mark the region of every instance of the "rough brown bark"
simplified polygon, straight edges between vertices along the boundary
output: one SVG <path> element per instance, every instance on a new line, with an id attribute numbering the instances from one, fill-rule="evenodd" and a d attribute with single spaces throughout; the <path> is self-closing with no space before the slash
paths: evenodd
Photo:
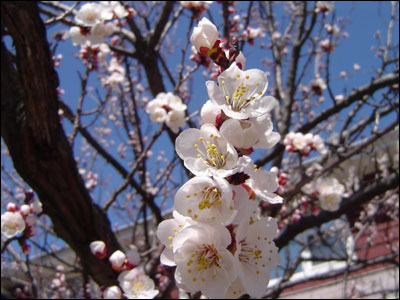
<path id="1" fill-rule="evenodd" d="M 5 28 L 12 38 L 15 48 L 15 65 L 11 60 L 11 56 L 7 51 L 2 38 L 1 61 L 1 134 L 7 146 L 17 172 L 35 191 L 43 204 L 44 213 L 50 217 L 57 235 L 69 244 L 79 257 L 84 270 L 93 277 L 98 284 L 107 286 L 116 284 L 117 273 L 111 269 L 108 259 L 100 260 L 91 254 L 89 247 L 90 242 L 97 240 L 106 241 L 109 254 L 120 248 L 110 226 L 108 218 L 92 200 L 78 172 L 72 151 L 58 118 L 58 98 L 57 94 L 58 78 L 53 66 L 44 25 L 40 17 L 36 2 L 1 2 L 2 33 Z"/>

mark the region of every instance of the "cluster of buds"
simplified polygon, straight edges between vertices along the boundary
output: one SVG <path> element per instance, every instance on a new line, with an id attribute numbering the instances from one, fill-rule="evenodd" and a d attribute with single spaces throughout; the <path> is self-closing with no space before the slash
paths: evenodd
<path id="1" fill-rule="evenodd" d="M 140 255 L 137 249 L 134 245 L 131 245 L 129 250 L 125 253 L 120 250 L 115 251 L 110 255 L 109 260 L 111 267 L 116 271 L 121 273 L 118 275 L 119 286 L 101 287 L 102 297 L 105 299 L 121 299 L 122 295 L 130 299 L 152 298 L 158 294 L 158 290 L 155 289 L 154 281 L 146 275 L 142 267 L 138 267 L 141 261 Z M 94 255 L 99 259 L 103 259 L 107 257 L 107 245 L 102 241 L 93 241 L 90 245 L 90 249 L 93 255 Z"/>
<path id="2" fill-rule="evenodd" d="M 322 96 L 323 90 L 327 88 L 327 86 L 325 82 L 322 78 L 319 77 L 311 81 L 310 87 L 312 91 L 316 93 L 317 95 Z"/>
<path id="3" fill-rule="evenodd" d="M 288 174 L 280 171 L 276 166 L 272 167 L 270 171 L 274 173 L 275 173 L 278 178 L 278 184 L 279 186 L 275 193 L 281 196 L 283 195 L 285 191 L 285 187 L 287 183 L 288 179 Z"/>
<path id="4" fill-rule="evenodd" d="M 190 10 L 192 13 L 195 19 L 198 19 L 201 14 L 206 10 L 208 10 L 209 6 L 213 1 L 180 1 L 182 7 L 183 7 Z"/>
<path id="5" fill-rule="evenodd" d="M 146 108 L 146 112 L 150 114 L 150 118 L 152 122 L 157 123 L 164 123 L 175 133 L 179 133 L 179 127 L 185 126 L 186 123 L 185 118 L 185 111 L 187 107 L 182 101 L 181 98 L 171 93 L 159 93 L 155 99 L 149 102 Z"/>
<path id="6" fill-rule="evenodd" d="M 332 53 L 334 51 L 335 43 L 335 42 L 329 39 L 326 39 L 320 42 L 320 44 L 321 50 L 325 52 Z"/>
<path id="7" fill-rule="evenodd" d="M 7 206 L 7 211 L 1 215 L 1 232 L 8 238 L 12 238 L 20 234 L 18 241 L 24 253 L 27 254 L 30 252 L 30 246 L 26 242 L 26 240 L 36 234 L 36 229 L 35 225 L 37 221 L 37 215 L 42 212 L 42 204 L 38 200 L 34 199 L 34 196 L 32 192 L 25 192 L 25 203 L 19 207 L 15 204 L 10 202 Z"/>
<path id="8" fill-rule="evenodd" d="M 98 55 L 101 49 L 97 46 L 82 46 L 80 50 L 80 57 L 83 61 L 84 65 L 88 66 L 90 70 L 98 70 Z"/>
<path id="9" fill-rule="evenodd" d="M 327 150 L 322 139 L 319 135 L 314 135 L 311 133 L 304 134 L 300 132 L 294 133 L 296 132 L 289 132 L 284 139 L 284 143 L 286 151 L 291 152 L 296 152 L 304 156 L 309 156 L 312 149 L 313 150 L 318 151 L 323 155 L 327 154 Z"/>
<path id="10" fill-rule="evenodd" d="M 63 266 L 60 265 L 56 267 L 57 271 L 55 274 L 55 278 L 51 281 L 50 287 L 54 292 L 55 293 L 52 298 L 55 299 L 59 299 L 68 297 L 72 296 L 70 294 L 71 291 L 67 289 L 66 282 L 66 277 L 64 273 L 62 273 L 64 270 Z"/>
<path id="11" fill-rule="evenodd" d="M 219 46 L 218 32 L 214 24 L 203 18 L 193 32 L 191 40 L 200 55 L 210 57 L 222 70 L 217 79 L 218 83 L 211 81 L 206 82 L 209 99 L 201 110 L 201 115 L 204 123 L 200 129 L 190 128 L 183 131 L 176 139 L 175 148 L 178 155 L 184 162 L 185 167 L 195 175 L 178 190 L 174 198 L 173 218 L 160 223 L 156 234 L 165 247 L 160 259 L 161 263 L 168 266 L 176 266 L 175 280 L 179 288 L 192 293 L 200 291 L 204 296 L 212 298 L 237 298 L 246 293 L 253 297 L 261 297 L 265 292 L 271 271 L 280 261 L 278 250 L 273 241 L 277 234 L 277 222 L 274 218 L 261 216 L 259 206 L 263 200 L 270 203 L 282 203 L 282 198 L 275 193 L 278 187 L 278 179 L 274 173 L 257 168 L 251 158 L 247 156 L 254 148 L 272 148 L 280 139 L 280 135 L 273 131 L 273 125 L 269 113 L 278 103 L 272 96 L 263 96 L 267 89 L 268 82 L 266 73 L 256 69 L 244 71 L 237 64 L 238 50 L 234 47 L 225 52 Z"/>

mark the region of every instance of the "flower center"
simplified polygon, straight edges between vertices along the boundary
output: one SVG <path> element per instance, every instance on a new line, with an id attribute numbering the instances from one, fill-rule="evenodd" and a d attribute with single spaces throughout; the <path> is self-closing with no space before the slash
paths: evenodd
<path id="1" fill-rule="evenodd" d="M 201 210 L 206 209 L 210 209 L 212 206 L 217 205 L 221 205 L 221 199 L 220 201 L 221 196 L 221 192 L 215 187 L 208 187 L 203 190 L 202 193 L 203 194 L 202 201 L 198 204 L 198 208 Z"/>
<path id="2" fill-rule="evenodd" d="M 239 261 L 242 262 L 251 263 L 257 266 L 258 264 L 257 260 L 259 260 L 263 258 L 261 250 L 257 249 L 257 245 L 254 245 L 254 248 L 249 246 L 245 241 L 240 241 L 241 247 L 241 251 L 239 255 Z"/>
<path id="3" fill-rule="evenodd" d="M 136 294 L 141 292 L 144 291 L 149 290 L 150 288 L 148 284 L 144 282 L 138 281 L 139 282 L 135 282 L 132 286 L 132 290 L 131 288 L 132 294 Z"/>
<path id="4" fill-rule="evenodd" d="M 213 266 L 217 266 L 215 267 L 221 268 L 220 263 L 221 256 L 215 248 L 214 244 L 209 245 L 207 244 L 202 244 L 202 248 L 192 253 L 192 257 L 194 258 L 195 266 L 197 270 L 198 271 L 205 270 L 210 268 Z M 193 263 L 192 259 L 191 261 L 190 259 L 189 264 Z"/>
<path id="5" fill-rule="evenodd" d="M 230 106 L 233 111 L 238 112 L 247 107 L 250 103 L 256 97 L 249 97 L 248 92 L 250 88 L 241 83 L 237 86 L 233 94 L 234 95 L 230 95 L 226 87 L 224 78 L 222 78 L 221 83 L 227 104 Z"/>
<path id="6" fill-rule="evenodd" d="M 227 159 L 229 155 L 229 152 L 224 153 L 219 149 L 217 141 L 218 137 L 210 133 L 210 138 L 214 140 L 214 144 L 209 141 L 205 141 L 203 137 L 200 137 L 199 140 L 203 145 L 205 147 L 199 147 L 199 145 L 195 143 L 194 148 L 199 152 L 197 155 L 198 158 L 203 159 L 204 164 L 214 168 L 219 169 L 223 168 L 226 164 Z"/>

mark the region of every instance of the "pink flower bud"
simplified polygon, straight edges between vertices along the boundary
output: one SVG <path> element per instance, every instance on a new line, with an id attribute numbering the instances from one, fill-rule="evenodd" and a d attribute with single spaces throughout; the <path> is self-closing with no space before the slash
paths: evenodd
<path id="1" fill-rule="evenodd" d="M 31 210 L 30 211 L 30 206 L 26 204 L 25 204 L 21 206 L 20 211 L 21 215 L 26 216 L 29 214 L 30 214 Z"/>
<path id="2" fill-rule="evenodd" d="M 7 211 L 11 212 L 15 212 L 18 211 L 18 206 L 15 204 L 10 202 L 10 203 L 7 204 Z"/>
<path id="3" fill-rule="evenodd" d="M 112 287 L 108 287 L 104 290 L 103 297 L 105 299 L 121 299 L 122 293 L 119 287 L 117 286 L 110 286 Z"/>
<path id="4" fill-rule="evenodd" d="M 97 258 L 102 259 L 107 255 L 107 248 L 104 242 L 102 241 L 95 241 L 90 244 L 90 247 L 92 254 L 96 256 Z"/>
<path id="5" fill-rule="evenodd" d="M 198 27 L 195 27 L 191 36 L 191 42 L 195 47 L 198 52 L 205 56 L 211 56 L 210 51 L 212 52 L 217 41 L 219 35 L 218 30 L 214 24 L 210 22 L 207 18 L 204 18 L 199 22 Z"/>
<path id="6" fill-rule="evenodd" d="M 125 262 L 126 256 L 122 251 L 118 250 L 117 250 L 110 256 L 109 260 L 111 264 L 113 269 L 118 271 L 122 270 Z"/>

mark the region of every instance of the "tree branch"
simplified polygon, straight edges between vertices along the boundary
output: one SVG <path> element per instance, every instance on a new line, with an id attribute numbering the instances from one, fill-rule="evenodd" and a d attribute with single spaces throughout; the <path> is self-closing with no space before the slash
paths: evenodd
<path id="1" fill-rule="evenodd" d="M 43 204 L 44 213 L 50 217 L 57 235 L 68 243 L 80 258 L 83 267 L 100 285 L 112 285 L 117 283 L 117 273 L 113 271 L 107 259 L 101 261 L 91 254 L 89 244 L 95 240 L 103 240 L 111 253 L 121 248 L 113 233 L 107 216 L 92 201 L 78 172 L 71 148 L 58 119 L 58 97 L 57 93 L 58 77 L 54 69 L 44 25 L 40 18 L 37 4 L 33 2 L 1 2 L 2 25 L 7 27 L 16 47 L 16 67 L 12 64 L 3 41 L 1 47 L 1 80 L 2 84 L 1 97 L 1 132 L 13 161 L 15 168 L 21 176 L 35 191 Z"/>

